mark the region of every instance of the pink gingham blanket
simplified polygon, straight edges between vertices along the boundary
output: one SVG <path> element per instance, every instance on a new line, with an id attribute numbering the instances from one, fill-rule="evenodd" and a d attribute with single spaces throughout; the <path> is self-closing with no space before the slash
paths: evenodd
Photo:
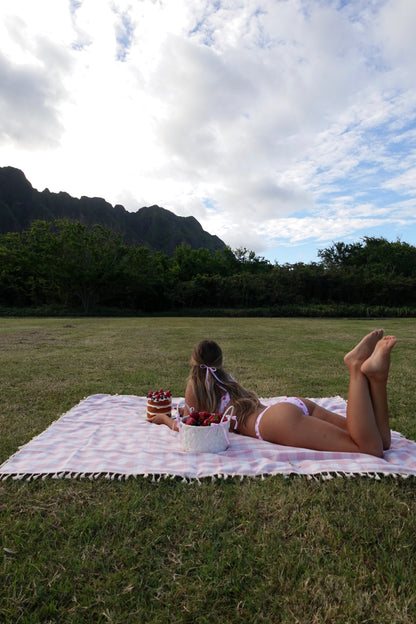
<path id="1" fill-rule="evenodd" d="M 377 478 L 381 475 L 416 475 L 416 443 L 406 439 L 396 432 L 392 433 L 392 447 L 381 459 L 362 454 L 321 452 L 278 445 L 231 433 L 229 449 L 221 453 L 187 453 L 182 450 L 179 435 L 167 427 L 152 424 L 146 421 L 146 397 L 98 394 L 86 398 L 54 422 L 43 432 L 21 448 L 0 467 L 0 478 L 29 479 L 50 476 L 57 478 L 88 477 L 126 478 L 137 475 L 159 477 L 179 476 L 187 480 L 197 479 L 205 477 L 252 476 L 275 474 L 321 475 L 325 477 L 360 474 Z M 346 403 L 341 397 L 313 399 L 328 409 L 345 415 Z M 261 399 L 266 404 L 273 402 L 274 398 Z M 174 406 L 181 399 L 173 399 Z"/>

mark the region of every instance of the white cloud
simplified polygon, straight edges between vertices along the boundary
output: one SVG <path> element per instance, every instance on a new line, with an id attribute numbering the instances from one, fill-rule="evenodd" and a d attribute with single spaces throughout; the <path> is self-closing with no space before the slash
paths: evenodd
<path id="1" fill-rule="evenodd" d="M 45 75 L 41 68 L 34 66 L 30 67 L 17 65 L 11 62 L 0 53 L 0 141 L 6 145 L 14 143 L 25 148 L 37 150 L 57 145 L 63 130 L 58 109 L 59 104 L 66 95 L 63 87 L 55 77 Z"/>
<path id="2" fill-rule="evenodd" d="M 269 239 L 286 239 L 292 243 L 302 242 L 308 240 L 313 239 L 317 241 L 325 241 L 333 239 L 340 239 L 362 229 L 379 225 L 382 223 L 382 219 L 355 219 L 351 218 L 343 219 L 338 216 L 336 218 L 306 217 L 301 219 L 293 218 L 280 219 L 274 223 L 269 224 L 267 230 L 263 228 L 265 236 Z"/>
<path id="3" fill-rule="evenodd" d="M 408 85 L 408 79 L 412 80 L 412 76 L 416 68 L 416 43 L 414 35 L 414 28 L 416 21 L 416 4 L 411 0 L 395 0 L 394 2 L 390 1 L 385 3 L 376 17 L 375 30 L 375 36 L 378 40 L 378 44 L 383 51 L 383 56 L 390 67 L 395 68 L 398 73 L 403 77 L 404 85 Z"/>
<path id="4" fill-rule="evenodd" d="M 260 252 L 279 241 L 322 240 L 332 232 L 335 238 L 394 222 L 401 225 L 406 217 L 410 228 L 414 192 L 416 91 L 414 83 L 416 7 L 414 0 L 326 1 L 307 3 L 302 0 L 193 0 L 38 0 L 4 0 L 0 6 L 0 165 L 19 166 L 35 187 L 101 197 L 132 209 L 157 203 L 182 215 L 193 214 L 204 227 L 234 246 L 244 246 Z"/>
<path id="5" fill-rule="evenodd" d="M 33 10 L 33 4 L 22 1 L 20 8 L 22 12 L 20 16 L 13 14 L 11 3 L 6 0 L 0 11 L 9 9 L 4 20 L 0 20 L 0 37 L 2 41 L 2 50 L 0 54 L 0 143 L 9 147 L 14 144 L 25 149 L 36 151 L 56 147 L 64 130 L 60 109 L 68 96 L 64 76 L 71 71 L 72 64 L 70 51 L 58 39 L 54 40 L 51 31 L 40 21 L 38 12 Z M 49 11 L 53 12 L 54 2 L 45 3 Z M 33 22 L 37 27 L 33 31 Z M 52 17 L 57 17 L 56 10 Z"/>

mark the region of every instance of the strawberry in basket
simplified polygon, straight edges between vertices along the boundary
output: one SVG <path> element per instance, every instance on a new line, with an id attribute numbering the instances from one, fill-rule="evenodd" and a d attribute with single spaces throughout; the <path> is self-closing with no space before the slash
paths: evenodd
<path id="1" fill-rule="evenodd" d="M 212 413 L 204 411 L 202 412 L 192 412 L 189 417 L 185 420 L 185 424 L 189 425 L 198 426 L 209 426 L 212 424 L 219 424 L 223 415 L 222 413 Z M 227 421 L 227 418 L 223 419 Z"/>
<path id="2" fill-rule="evenodd" d="M 230 443 L 228 433 L 230 423 L 233 413 L 233 407 L 230 406 L 224 413 L 212 413 L 205 411 L 198 412 L 190 410 L 190 415 L 182 421 L 178 413 L 178 427 L 182 448 L 185 452 L 221 452 L 227 449 Z"/>

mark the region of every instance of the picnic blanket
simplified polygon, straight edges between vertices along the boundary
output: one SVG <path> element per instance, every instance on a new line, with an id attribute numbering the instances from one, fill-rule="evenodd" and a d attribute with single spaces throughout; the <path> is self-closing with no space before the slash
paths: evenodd
<path id="1" fill-rule="evenodd" d="M 182 450 L 179 434 L 165 426 L 152 424 L 146 420 L 146 398 L 132 395 L 118 395 L 96 394 L 84 399 L 20 449 L 0 466 L 0 478 L 33 479 L 41 477 L 68 478 L 88 477 L 92 479 L 100 476 L 123 479 L 132 476 L 150 476 L 154 479 L 179 476 L 188 481 L 205 477 L 219 478 L 269 475 L 319 475 L 324 478 L 336 476 L 368 475 L 379 479 L 381 475 L 416 475 L 416 443 L 408 440 L 395 431 L 392 435 L 392 446 L 381 459 L 360 453 L 321 452 L 278 445 L 233 433 L 229 433 L 230 445 L 226 451 L 219 453 L 187 453 Z M 313 399 L 326 408 L 345 415 L 346 403 L 341 397 Z M 267 406 L 276 398 L 261 399 Z M 177 398 L 172 400 L 175 407 L 181 399 Z"/>

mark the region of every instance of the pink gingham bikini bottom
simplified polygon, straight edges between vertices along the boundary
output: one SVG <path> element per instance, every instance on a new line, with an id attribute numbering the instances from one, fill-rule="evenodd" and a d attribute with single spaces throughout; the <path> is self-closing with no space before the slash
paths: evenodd
<path id="1" fill-rule="evenodd" d="M 284 402 L 291 403 L 299 407 L 303 411 L 305 415 L 309 415 L 308 410 L 304 402 L 300 399 L 296 397 L 280 397 L 273 405 Z M 258 416 L 255 423 L 255 432 L 256 436 L 259 440 L 263 440 L 259 431 L 259 428 L 261 419 L 267 410 L 272 406 L 272 404 L 263 410 Z"/>

